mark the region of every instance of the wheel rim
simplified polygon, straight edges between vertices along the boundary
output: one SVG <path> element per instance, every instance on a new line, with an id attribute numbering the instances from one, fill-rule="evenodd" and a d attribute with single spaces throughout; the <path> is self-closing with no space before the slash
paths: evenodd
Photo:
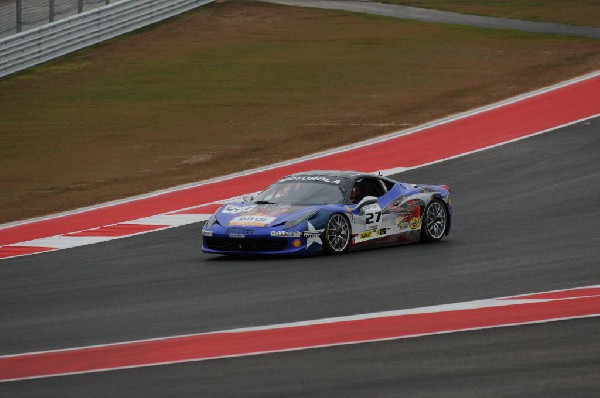
<path id="1" fill-rule="evenodd" d="M 432 202 L 428 208 L 426 216 L 427 223 L 426 227 L 427 231 L 431 238 L 438 239 L 442 237 L 445 231 L 446 227 L 446 211 L 444 205 L 438 202 Z"/>
<path id="2" fill-rule="evenodd" d="M 327 239 L 331 248 L 332 249 L 337 252 L 341 252 L 345 250 L 349 242 L 350 232 L 349 226 L 347 220 L 343 216 L 339 214 L 334 214 L 328 222 L 326 231 L 327 235 Z"/>

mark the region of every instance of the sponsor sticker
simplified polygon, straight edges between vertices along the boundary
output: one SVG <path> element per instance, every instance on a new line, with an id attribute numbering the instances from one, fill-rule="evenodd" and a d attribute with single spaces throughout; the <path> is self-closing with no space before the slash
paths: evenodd
<path id="1" fill-rule="evenodd" d="M 377 230 L 377 236 L 383 236 L 387 235 L 387 228 L 384 228 Z"/>
<path id="2" fill-rule="evenodd" d="M 364 231 L 360 233 L 359 237 L 361 240 L 365 239 L 369 239 L 373 237 L 373 231 Z"/>
<path id="3" fill-rule="evenodd" d="M 413 217 L 410 221 L 409 223 L 410 229 L 416 230 L 416 229 L 420 228 L 421 224 L 421 219 L 417 217 Z"/>
<path id="4" fill-rule="evenodd" d="M 244 238 L 248 235 L 253 235 L 254 231 L 250 229 L 228 229 L 227 228 L 226 233 L 230 238 Z"/>
<path id="5" fill-rule="evenodd" d="M 304 233 L 303 231 L 303 236 L 307 238 L 315 238 L 320 237 L 320 233 L 316 232 L 309 232 L 305 231 Z"/>
<path id="6" fill-rule="evenodd" d="M 238 214 L 251 211 L 252 210 L 256 207 L 255 205 L 245 206 L 240 206 L 228 204 L 222 211 L 223 214 Z"/>
<path id="7" fill-rule="evenodd" d="M 301 237 L 302 235 L 302 233 L 298 231 L 272 231 L 271 234 L 272 237 L 283 237 L 287 238 L 294 237 Z"/>
<path id="8" fill-rule="evenodd" d="M 256 226 L 261 227 L 267 225 L 276 219 L 276 217 L 261 216 L 253 215 L 247 216 L 239 216 L 232 219 L 227 225 L 234 226 Z"/>
<path id="9" fill-rule="evenodd" d="M 365 213 L 375 212 L 376 211 L 380 211 L 381 209 L 379 205 L 380 204 L 375 203 L 373 204 L 367 205 L 363 207 Z"/>
<path id="10" fill-rule="evenodd" d="M 356 242 L 360 242 L 368 240 L 375 239 L 379 237 L 386 236 L 388 233 L 389 228 L 381 228 L 379 229 L 373 230 L 369 230 L 361 232 L 356 239 Z"/>
<path id="11" fill-rule="evenodd" d="M 306 239 L 306 247 L 307 249 L 311 246 L 316 243 L 320 245 L 322 245 L 321 234 L 323 233 L 324 229 L 319 230 L 315 229 L 315 228 L 309 220 L 308 225 L 308 231 L 303 231 L 303 235 Z"/>
<path id="12" fill-rule="evenodd" d="M 289 176 L 280 180 L 280 182 L 297 181 L 314 181 L 327 183 L 339 185 L 341 181 L 342 180 L 336 179 L 331 179 L 327 177 L 321 176 Z"/>

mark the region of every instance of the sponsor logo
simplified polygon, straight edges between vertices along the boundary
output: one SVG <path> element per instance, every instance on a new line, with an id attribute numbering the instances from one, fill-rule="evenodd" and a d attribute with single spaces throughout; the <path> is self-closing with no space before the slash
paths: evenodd
<path id="1" fill-rule="evenodd" d="M 256 226 L 261 227 L 267 225 L 276 219 L 276 217 L 272 217 L 253 215 L 248 216 L 239 216 L 232 219 L 227 225 L 234 226 Z"/>
<path id="2" fill-rule="evenodd" d="M 253 235 L 254 231 L 250 229 L 228 229 L 227 228 L 226 233 L 230 238 L 244 238 L 248 235 Z"/>
<path id="3" fill-rule="evenodd" d="M 364 231 L 360 233 L 359 237 L 361 240 L 364 239 L 369 239 L 373 237 L 373 231 Z"/>
<path id="4" fill-rule="evenodd" d="M 363 207 L 363 209 L 365 213 L 369 213 L 372 211 L 380 211 L 381 209 L 379 205 L 380 204 L 375 203 L 373 204 L 367 205 Z"/>
<path id="5" fill-rule="evenodd" d="M 286 231 L 272 231 L 271 234 L 272 237 L 284 237 L 288 238 L 293 237 L 301 237 L 302 235 L 302 233 L 298 231 L 292 231 L 294 232 Z"/>
<path id="6" fill-rule="evenodd" d="M 410 221 L 409 223 L 410 229 L 416 230 L 416 229 L 420 228 L 421 224 L 421 219 L 417 217 L 413 217 Z"/>
<path id="7" fill-rule="evenodd" d="M 315 243 L 322 245 L 321 234 L 323 233 L 324 229 L 318 230 L 316 230 L 312 224 L 313 223 L 308 222 L 308 231 L 303 231 L 303 235 L 307 240 L 306 248 L 307 247 L 308 248 L 314 244 Z"/>
<path id="8" fill-rule="evenodd" d="M 408 222 L 400 222 L 398 225 L 398 227 L 400 230 L 404 230 L 409 228 L 409 226 Z"/>
<path id="9" fill-rule="evenodd" d="M 383 236 L 387 235 L 387 228 L 384 228 L 377 230 L 377 236 Z"/>
<path id="10" fill-rule="evenodd" d="M 255 205 L 245 206 L 240 206 L 228 204 L 222 211 L 223 214 L 238 214 L 246 212 L 253 210 L 256 206 Z"/>
<path id="11" fill-rule="evenodd" d="M 315 238 L 320 237 L 320 233 L 316 232 L 308 232 L 304 231 L 302 235 L 307 238 Z"/>
<path id="12" fill-rule="evenodd" d="M 326 177 L 322 176 L 290 176 L 284 178 L 280 180 L 280 182 L 297 181 L 314 181 L 327 183 L 339 185 L 341 181 L 341 180 L 338 179 L 332 180 Z"/>
<path id="13" fill-rule="evenodd" d="M 357 241 L 363 241 L 377 238 L 378 237 L 386 236 L 388 233 L 388 229 L 390 228 L 380 228 L 382 229 L 377 229 L 369 230 L 361 232 L 358 236 Z"/>

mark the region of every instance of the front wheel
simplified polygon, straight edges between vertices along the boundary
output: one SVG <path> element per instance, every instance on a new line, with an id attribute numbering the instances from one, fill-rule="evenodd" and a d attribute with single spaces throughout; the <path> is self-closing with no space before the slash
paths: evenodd
<path id="1" fill-rule="evenodd" d="M 443 202 L 437 199 L 434 199 L 425 207 L 421 230 L 421 242 L 437 242 L 441 241 L 446 231 L 448 223 L 448 216 L 446 208 Z"/>
<path id="2" fill-rule="evenodd" d="M 340 214 L 335 214 L 331 216 L 326 225 L 324 236 L 324 248 L 327 253 L 336 254 L 340 254 L 346 251 L 349 245 L 351 234 L 350 225 L 346 217 Z"/>

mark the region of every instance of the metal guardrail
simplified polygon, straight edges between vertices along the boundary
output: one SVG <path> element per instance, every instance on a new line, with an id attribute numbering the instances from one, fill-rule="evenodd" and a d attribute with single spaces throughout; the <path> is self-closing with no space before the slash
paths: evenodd
<path id="1" fill-rule="evenodd" d="M 9 36 L 35 28 L 58 20 L 109 4 L 111 0 L 0 0 L 0 38 Z"/>
<path id="2" fill-rule="evenodd" d="M 125 0 L 117 2 L 73 16 L 21 33 L 0 40 L 0 77 L 8 75 L 72 52 L 101 42 L 182 13 L 214 1 L 215 0 Z"/>

